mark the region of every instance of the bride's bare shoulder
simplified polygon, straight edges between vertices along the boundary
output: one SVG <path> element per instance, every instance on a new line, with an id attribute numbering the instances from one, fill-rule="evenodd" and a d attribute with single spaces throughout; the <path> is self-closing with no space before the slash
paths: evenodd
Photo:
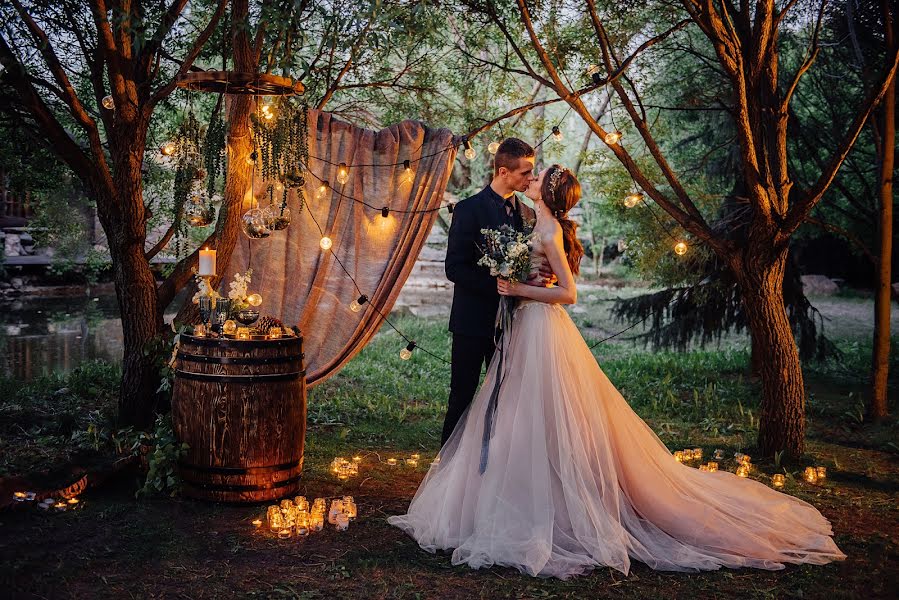
<path id="1" fill-rule="evenodd" d="M 536 232 L 544 243 L 552 243 L 555 238 L 562 235 L 562 228 L 558 221 L 554 220 L 550 220 L 549 222 L 542 224 L 535 229 Z"/>

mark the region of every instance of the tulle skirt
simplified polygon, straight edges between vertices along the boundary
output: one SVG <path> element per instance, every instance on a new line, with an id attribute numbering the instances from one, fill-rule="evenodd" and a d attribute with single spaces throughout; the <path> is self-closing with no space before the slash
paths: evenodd
<path id="1" fill-rule="evenodd" d="M 652 430 L 637 416 L 602 371 L 564 308 L 525 300 L 516 311 L 484 474 L 480 473 L 485 414 L 497 373 L 499 353 L 495 354 L 482 387 L 425 478 L 405 515 L 389 517 L 388 522 L 408 532 L 426 551 L 453 549 L 452 562 L 477 568 L 503 564 L 533 576 L 568 578 L 605 565 L 627 574 L 634 558 L 657 570 L 696 571 L 728 567 L 783 568 L 785 563 L 822 564 L 845 557 L 831 538 L 831 523 L 810 504 L 729 472 L 704 472 L 678 463 Z"/>

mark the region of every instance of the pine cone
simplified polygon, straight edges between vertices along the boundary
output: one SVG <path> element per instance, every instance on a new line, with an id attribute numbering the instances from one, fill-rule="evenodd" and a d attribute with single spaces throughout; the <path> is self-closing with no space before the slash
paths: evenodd
<path id="1" fill-rule="evenodd" d="M 281 327 L 283 332 L 284 327 L 283 323 L 278 319 L 272 316 L 266 315 L 260 319 L 257 323 L 255 327 L 260 333 L 264 334 L 268 334 L 269 330 L 273 327 Z"/>

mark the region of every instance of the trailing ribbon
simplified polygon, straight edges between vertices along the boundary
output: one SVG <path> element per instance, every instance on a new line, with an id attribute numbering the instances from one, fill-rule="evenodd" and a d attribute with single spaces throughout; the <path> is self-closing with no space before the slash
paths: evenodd
<path id="1" fill-rule="evenodd" d="M 499 354 L 495 376 L 494 386 L 485 413 L 484 426 L 479 471 L 481 475 L 485 472 L 488 460 L 490 439 L 492 438 L 499 393 L 505 376 L 505 362 L 508 355 L 510 340 L 512 320 L 515 304 L 515 297 L 501 296 L 495 324 L 495 329 L 494 342 Z"/>

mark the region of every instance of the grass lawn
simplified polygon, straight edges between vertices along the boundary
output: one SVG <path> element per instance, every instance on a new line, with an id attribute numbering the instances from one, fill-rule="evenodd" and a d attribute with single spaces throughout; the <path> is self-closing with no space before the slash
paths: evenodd
<path id="1" fill-rule="evenodd" d="M 857 339 L 842 339 L 843 363 L 805 366 L 809 390 L 807 455 L 803 462 L 782 467 L 760 462 L 752 476 L 768 483 L 771 472 L 788 472 L 786 492 L 813 503 L 833 522 L 838 545 L 850 556 L 846 562 L 819 567 L 789 567 L 782 571 L 732 570 L 695 574 L 655 572 L 636 562 L 628 578 L 607 568 L 569 581 L 532 579 L 506 567 L 478 571 L 452 566 L 448 555 L 422 552 L 410 538 L 385 523 L 386 516 L 404 511 L 438 446 L 449 378 L 448 365 L 417 351 L 412 361 L 400 361 L 401 338 L 386 328 L 341 373 L 310 391 L 303 493 L 309 497 L 354 495 L 361 515 L 343 534 L 328 528 L 303 540 L 280 540 L 250 524 L 266 507 L 232 507 L 158 496 L 135 501 L 138 478 L 129 474 L 85 494 L 82 510 L 57 515 L 16 509 L 0 512 L 0 586 L 14 598 L 158 598 L 734 598 L 888 598 L 899 588 L 899 432 L 895 419 L 880 425 L 866 423 L 859 409 L 868 369 L 868 345 Z M 759 388 L 746 374 L 747 353 L 737 341 L 716 350 L 680 354 L 656 353 L 616 340 L 594 350 L 605 372 L 671 449 L 702 446 L 707 456 L 716 448 L 754 453 Z M 106 421 L 113 412 L 116 368 L 92 363 L 65 377 L 44 379 L 27 385 L 0 380 L 0 475 L 9 476 L 40 467 L 90 446 L 108 450 L 111 441 Z M 407 316 L 399 319 L 400 328 L 436 355 L 450 355 L 444 319 L 423 319 Z M 329 474 L 328 465 L 335 456 L 365 455 L 359 477 L 341 483 Z M 805 464 L 827 464 L 830 478 L 821 486 L 797 480 Z M 423 455 L 419 468 L 386 465 L 387 457 L 404 457 L 414 451 Z"/>

